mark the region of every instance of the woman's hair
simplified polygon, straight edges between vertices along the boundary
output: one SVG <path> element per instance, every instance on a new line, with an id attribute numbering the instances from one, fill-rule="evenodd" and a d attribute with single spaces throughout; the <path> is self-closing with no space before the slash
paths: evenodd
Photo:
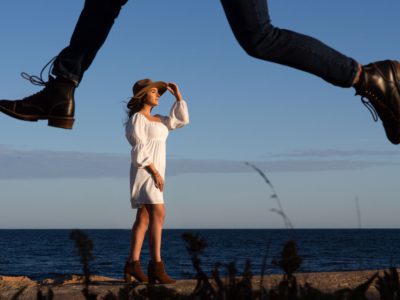
<path id="1" fill-rule="evenodd" d="M 144 104 L 145 96 L 146 98 L 147 94 L 144 94 L 142 97 L 138 98 L 132 97 L 129 101 L 127 105 L 128 111 L 127 109 L 128 118 L 129 118 L 133 115 L 138 112 L 143 108 Z"/>
<path id="2" fill-rule="evenodd" d="M 125 123 L 126 124 L 129 120 L 131 116 L 138 112 L 143 108 L 145 100 L 147 96 L 147 93 L 144 94 L 144 95 L 139 98 L 131 97 L 128 102 L 127 105 L 127 119 Z M 151 111 L 153 108 L 152 106 Z"/>

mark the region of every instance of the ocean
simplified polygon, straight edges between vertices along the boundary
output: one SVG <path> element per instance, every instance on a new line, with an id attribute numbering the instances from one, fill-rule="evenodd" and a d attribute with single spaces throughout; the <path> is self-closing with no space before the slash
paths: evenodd
<path id="1" fill-rule="evenodd" d="M 230 262 L 235 262 L 239 275 L 243 270 L 246 260 L 251 260 L 252 274 L 260 274 L 264 257 L 267 263 L 265 272 L 269 274 L 282 273 L 272 262 L 272 258 L 278 258 L 285 242 L 292 238 L 297 242 L 299 255 L 303 257 L 303 262 L 298 272 L 346 271 L 355 270 L 371 270 L 400 266 L 400 229 L 297 229 L 293 230 L 275 229 L 163 229 L 162 257 L 166 264 L 167 272 L 175 279 L 194 278 L 195 274 L 182 234 L 188 232 L 198 234 L 206 240 L 208 246 L 200 257 L 204 271 L 209 275 L 218 261 L 221 265 L 220 270 L 222 274 Z M 24 275 L 36 280 L 68 274 L 83 274 L 78 252 L 74 243 L 70 238 L 70 230 L 0 230 L 0 275 Z M 122 278 L 122 272 L 130 247 L 131 230 L 82 230 L 94 243 L 93 253 L 94 259 L 91 263 L 91 273 L 116 278 Z M 149 257 L 147 238 L 143 245 L 141 260 L 145 270 Z"/>

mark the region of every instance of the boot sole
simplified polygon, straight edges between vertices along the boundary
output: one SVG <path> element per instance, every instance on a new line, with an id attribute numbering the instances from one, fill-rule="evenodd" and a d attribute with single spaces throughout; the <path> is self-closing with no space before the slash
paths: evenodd
<path id="1" fill-rule="evenodd" d="M 71 129 L 73 128 L 74 118 L 59 118 L 49 117 L 48 120 L 48 126 L 49 126 L 66 129 Z"/>
<path id="2" fill-rule="evenodd" d="M 125 274 L 124 277 L 125 282 L 128 284 L 134 283 L 136 280 L 137 279 L 129 274 Z"/>
<path id="3" fill-rule="evenodd" d="M 44 120 L 48 119 L 48 126 L 49 126 L 66 129 L 72 129 L 75 119 L 71 117 L 64 117 L 48 116 L 46 117 L 34 115 L 25 115 L 19 114 L 9 110 L 0 107 L 0 111 L 9 116 L 20 120 L 32 122 L 36 122 L 40 120 Z"/>
<path id="4" fill-rule="evenodd" d="M 149 284 L 175 284 L 176 282 L 176 280 L 169 282 L 163 282 L 155 277 L 153 277 L 149 276 Z"/>

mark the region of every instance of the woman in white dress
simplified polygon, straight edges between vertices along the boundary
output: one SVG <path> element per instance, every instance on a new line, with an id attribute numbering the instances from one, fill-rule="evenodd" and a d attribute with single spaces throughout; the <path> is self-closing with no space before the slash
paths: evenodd
<path id="1" fill-rule="evenodd" d="M 129 119 L 126 125 L 126 137 L 132 146 L 131 155 L 130 185 L 132 208 L 137 209 L 136 219 L 132 229 L 132 240 L 129 258 L 124 268 L 125 280 L 130 283 L 133 278 L 141 282 L 160 283 L 172 283 L 176 282 L 167 275 L 161 257 L 161 245 L 162 227 L 165 215 L 165 211 L 163 195 L 166 161 L 166 141 L 169 131 L 182 127 L 189 123 L 189 116 L 186 103 L 182 98 L 180 91 L 175 83 L 153 82 L 149 79 L 144 79 L 136 82 L 133 87 L 133 96 L 127 105 L 129 110 Z M 171 109 L 169 116 L 151 115 L 152 109 L 158 105 L 159 97 L 167 90 L 175 96 L 176 100 Z M 149 231 L 149 243 L 151 260 L 148 265 L 148 278 L 143 272 L 140 263 L 140 254 L 147 227 Z"/>

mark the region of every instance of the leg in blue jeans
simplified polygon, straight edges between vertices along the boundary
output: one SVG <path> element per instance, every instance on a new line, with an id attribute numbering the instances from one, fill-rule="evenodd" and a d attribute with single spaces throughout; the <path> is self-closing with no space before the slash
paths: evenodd
<path id="1" fill-rule="evenodd" d="M 269 17 L 267 0 L 221 0 L 227 18 L 234 34 L 237 40 L 242 47 L 249 55 L 260 59 L 285 65 L 311 73 L 335 85 L 343 87 L 349 87 L 351 86 L 359 68 L 358 63 L 353 59 L 346 56 L 331 48 L 314 38 L 291 31 L 273 26 Z"/>
<path id="2" fill-rule="evenodd" d="M 364 103 L 370 106 L 371 110 L 376 110 L 374 118 L 380 117 L 389 140 L 395 144 L 400 144 L 400 62 L 387 60 L 372 63 L 362 67 L 354 60 L 327 46 L 316 39 L 291 31 L 275 27 L 271 24 L 266 0 L 221 0 L 226 15 L 233 32 L 239 43 L 248 54 L 257 58 L 289 66 L 315 75 L 337 86 L 346 87 L 354 86 L 357 94 L 361 95 Z M 29 121 L 48 120 L 48 125 L 62 128 L 71 129 L 74 122 L 74 92 L 84 73 L 89 67 L 107 37 L 110 30 L 122 7 L 128 0 L 86 0 L 84 8 L 81 14 L 68 47 L 62 50 L 55 60 L 52 73 L 56 78 L 49 78 L 49 82 L 38 83 L 45 86 L 43 90 L 20 100 L 0 100 L 0 111 L 14 118 Z M 35 78 L 30 77 L 31 81 L 38 82 Z"/>
<path id="3" fill-rule="evenodd" d="M 315 75 L 334 85 L 342 87 L 349 87 L 353 86 L 356 90 L 356 94 L 361 95 L 363 103 L 373 112 L 375 122 L 380 116 L 388 139 L 394 144 L 400 144 L 400 62 L 387 60 L 373 63 L 364 66 L 359 65 L 354 59 L 350 58 L 331 48 L 314 38 L 288 30 L 275 27 L 271 23 L 268 11 L 267 0 L 221 0 L 228 21 L 237 40 L 244 50 L 251 56 L 295 68 Z"/>
<path id="4" fill-rule="evenodd" d="M 68 46 L 62 50 L 56 58 L 53 65 L 52 73 L 56 78 L 50 77 L 49 81 L 39 80 L 32 76 L 26 78 L 39 85 L 43 85 L 44 89 L 37 93 L 19 100 L 0 100 L 0 111 L 14 118 L 27 121 L 49 120 L 47 125 L 67 129 L 72 129 L 74 122 L 75 105 L 74 92 L 76 87 L 82 79 L 84 72 L 88 69 L 107 37 L 122 7 L 128 0 L 86 0 L 82 11 Z"/>
<path id="5" fill-rule="evenodd" d="M 121 7 L 129 0 L 86 0 L 82 11 L 77 23 L 69 44 L 66 48 L 62 50 L 55 60 L 52 72 L 54 76 L 60 76 L 78 83 L 80 82 L 84 73 L 89 67 L 101 47 L 106 39 L 114 23 L 114 20 L 118 17 Z"/>

